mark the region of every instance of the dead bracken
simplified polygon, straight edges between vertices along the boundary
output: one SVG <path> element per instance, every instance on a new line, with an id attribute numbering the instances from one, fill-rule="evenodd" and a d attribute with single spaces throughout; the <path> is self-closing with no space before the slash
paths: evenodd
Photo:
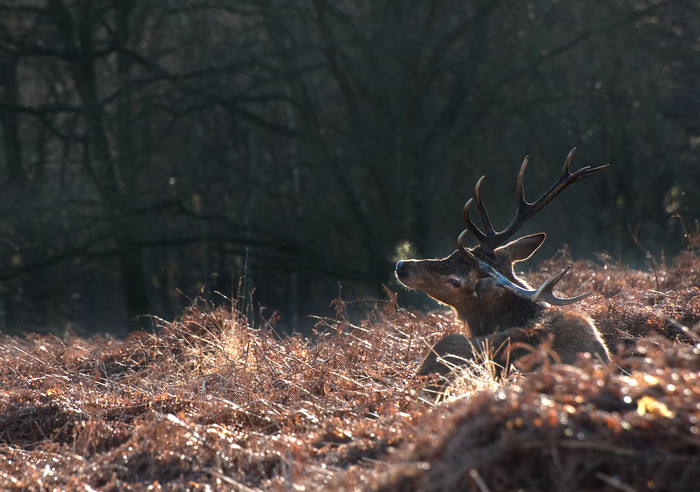
<path id="1" fill-rule="evenodd" d="M 483 376 L 455 382 L 449 399 L 436 405 L 421 391 L 423 381 L 411 376 L 430 345 L 445 334 L 459 332 L 460 324 L 449 312 L 418 313 L 398 308 L 394 297 L 376 309 L 368 319 L 354 326 L 344 315 L 343 301 L 337 301 L 338 318 L 320 322 L 314 338 L 278 337 L 270 326 L 255 327 L 235 308 L 195 304 L 173 322 L 162 322 L 156 334 L 136 333 L 124 340 L 102 338 L 60 340 L 52 336 L 4 337 L 0 349 L 0 489 L 129 490 L 258 490 L 691 490 L 700 480 L 700 349 L 696 343 L 700 324 L 700 257 L 690 249 L 654 272 L 630 270 L 612 263 L 576 262 L 557 288 L 566 295 L 589 289 L 595 292 L 578 307 L 595 321 L 613 355 L 614 363 L 603 367 L 584 357 L 574 366 L 546 364 L 538 373 L 516 375 L 499 382 Z M 537 285 L 570 260 L 555 258 L 537 267 L 537 273 L 525 276 Z"/>

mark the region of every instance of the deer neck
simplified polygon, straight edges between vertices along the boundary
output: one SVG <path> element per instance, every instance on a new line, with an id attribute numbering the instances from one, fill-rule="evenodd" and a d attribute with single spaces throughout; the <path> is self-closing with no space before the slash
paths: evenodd
<path id="1" fill-rule="evenodd" d="M 499 330 L 504 330 L 514 327 L 524 327 L 536 320 L 539 313 L 544 309 L 544 305 L 522 298 L 506 292 L 500 302 L 484 302 L 479 304 L 476 309 L 457 313 L 459 318 L 466 323 L 472 337 L 489 335 Z"/>

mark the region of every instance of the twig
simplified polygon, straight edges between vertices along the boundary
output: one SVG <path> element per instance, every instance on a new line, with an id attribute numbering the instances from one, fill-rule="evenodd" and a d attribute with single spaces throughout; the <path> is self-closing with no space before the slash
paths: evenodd
<path id="1" fill-rule="evenodd" d="M 483 479 L 480 475 L 477 469 L 473 468 L 469 470 L 469 475 L 475 483 L 481 492 L 491 492 L 487 485 Z"/>
<path id="2" fill-rule="evenodd" d="M 643 250 L 648 260 L 650 261 L 655 277 L 657 291 L 661 291 L 660 287 L 657 268 L 656 264 L 650 251 L 642 245 L 638 237 L 639 226 L 633 231 L 630 225 L 628 223 L 628 229 L 632 236 L 633 242 Z"/>
<path id="3" fill-rule="evenodd" d="M 600 472 L 596 472 L 595 476 L 607 484 L 616 488 L 617 489 L 622 490 L 626 492 L 637 492 L 634 488 L 621 482 L 618 478 L 607 475 Z"/>

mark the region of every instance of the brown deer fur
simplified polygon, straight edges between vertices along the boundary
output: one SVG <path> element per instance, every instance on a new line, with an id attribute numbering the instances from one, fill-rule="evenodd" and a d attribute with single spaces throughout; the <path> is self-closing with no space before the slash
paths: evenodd
<path id="1" fill-rule="evenodd" d="M 465 324 L 465 328 L 470 338 L 463 335 L 449 335 L 440 340 L 427 355 L 417 372 L 418 376 L 436 373 L 446 376 L 450 372 L 449 364 L 460 365 L 466 360 L 474 358 L 474 350 L 482 350 L 485 344 L 493 351 L 494 361 L 503 367 L 507 361 L 513 362 L 528 352 L 524 349 L 508 350 L 510 344 L 524 345 L 536 348 L 552 336 L 551 350 L 560 363 L 575 363 L 578 354 L 587 352 L 605 362 L 609 360 L 608 350 L 593 323 L 583 315 L 554 308 L 519 297 L 504 288 L 494 285 L 489 276 L 480 272 L 468 258 L 456 251 L 444 259 L 426 260 L 405 260 L 396 265 L 396 273 L 399 280 L 408 287 L 424 291 L 433 298 L 454 308 L 458 316 Z M 543 233 L 524 237 L 496 250 L 498 270 L 519 285 L 526 288 L 530 287 L 513 273 L 512 262 L 526 260 L 545 239 Z M 446 365 L 439 358 L 451 363 Z"/>
<path id="2" fill-rule="evenodd" d="M 491 226 L 480 198 L 480 179 L 476 189 L 477 205 L 487 227 L 487 233 L 483 233 L 474 226 L 468 215 L 471 199 L 465 207 L 465 219 L 469 228 L 480 240 L 480 245 L 467 250 L 462 245 L 463 232 L 458 241 L 459 249 L 443 259 L 405 260 L 397 263 L 395 272 L 399 281 L 409 288 L 421 290 L 439 302 L 452 306 L 460 320 L 464 322 L 468 337 L 462 334 L 446 336 L 434 345 L 417 370 L 417 375 L 438 374 L 449 377 L 452 365 L 462 365 L 487 346 L 491 352 L 492 360 L 502 367 L 529 353 L 527 347 L 536 348 L 547 342 L 551 358 L 557 362 L 572 364 L 577 360 L 578 354 L 588 353 L 602 362 L 609 361 L 609 351 L 592 321 L 580 314 L 547 306 L 542 300 L 560 305 L 569 304 L 580 298 L 560 299 L 553 294 L 552 289 L 558 278 L 543 286 L 540 290 L 548 291 L 547 296 L 528 298 L 513 292 L 516 288 L 530 289 L 526 282 L 514 274 L 513 265 L 530 257 L 544 241 L 546 236 L 542 233 L 522 237 L 497 248 L 490 245 L 513 233 L 527 218 L 540 209 L 569 183 L 605 168 L 583 169 L 572 175 L 568 170 L 573 150 L 567 159 L 562 176 L 552 189 L 534 204 L 520 204 L 517 218 L 505 231 L 495 232 Z M 518 182 L 519 192 L 523 196 L 522 179 L 527 162 L 527 157 L 521 169 Z"/>

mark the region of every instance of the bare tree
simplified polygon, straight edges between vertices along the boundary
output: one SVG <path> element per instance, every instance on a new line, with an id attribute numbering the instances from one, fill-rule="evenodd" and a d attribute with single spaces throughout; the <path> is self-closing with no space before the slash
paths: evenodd
<path id="1" fill-rule="evenodd" d="M 245 268 L 255 285 L 254 302 L 280 308 L 283 322 L 325 307 L 341 281 L 347 290 L 372 293 L 391 279 L 391 265 L 407 241 L 419 256 L 443 253 L 460 218 L 452 212 L 468 193 L 463 183 L 476 178 L 477 169 L 506 177 L 511 155 L 530 152 L 549 163 L 570 146 L 579 145 L 586 160 L 615 164 L 594 192 L 575 190 L 548 217 L 554 245 L 570 240 L 578 256 L 600 247 L 622 254 L 634 247 L 626 226 L 645 219 L 645 230 L 679 241 L 658 246 L 677 250 L 684 241 L 669 213 L 680 213 L 694 221 L 697 198 L 697 98 L 693 87 L 699 71 L 695 47 L 699 29 L 696 3 L 616 0 L 577 5 L 558 2 L 370 2 L 214 0 L 144 0 L 81 2 L 20 0 L 0 3 L 0 233 L 0 274 L 6 325 L 57 325 L 62 320 L 110 318 L 115 324 L 145 313 L 172 316 L 205 286 L 228 294 Z M 575 201 L 588 205 L 580 220 L 591 227 L 574 227 L 564 211 Z M 509 210 L 492 199 L 494 220 L 506 220 Z M 544 168 L 532 174 L 535 190 L 551 169 Z M 542 228 L 537 217 L 527 227 Z"/>

